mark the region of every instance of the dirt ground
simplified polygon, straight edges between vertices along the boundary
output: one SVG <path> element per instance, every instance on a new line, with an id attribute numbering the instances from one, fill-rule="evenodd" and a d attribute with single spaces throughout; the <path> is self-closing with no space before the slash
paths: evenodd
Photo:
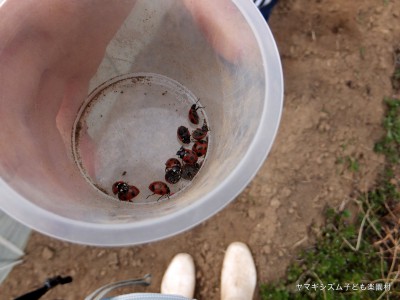
<path id="1" fill-rule="evenodd" d="M 274 281 L 285 275 L 286 268 L 300 250 L 312 244 L 313 233 L 323 224 L 323 211 L 326 205 L 338 206 L 371 186 L 382 167 L 383 158 L 373 153 L 373 144 L 382 134 L 381 123 L 384 111 L 382 99 L 393 94 L 390 79 L 394 67 L 393 50 L 400 46 L 400 3 L 396 0 L 281 0 L 271 17 L 270 24 L 281 54 L 285 81 L 285 104 L 280 130 L 271 153 L 256 177 L 234 202 L 217 215 L 190 231 L 162 241 L 140 246 L 120 248 L 100 248 L 76 245 L 56 240 L 34 232 L 27 244 L 25 262 L 16 267 L 0 287 L 0 299 L 10 299 L 40 285 L 47 277 L 61 274 L 74 276 L 73 283 L 53 289 L 41 299 L 82 299 L 92 291 L 113 281 L 136 278 L 148 273 L 153 274 L 153 284 L 148 288 L 135 290 L 158 292 L 162 276 L 171 258 L 180 251 L 190 253 L 194 258 L 197 271 L 196 298 L 201 299 L 219 299 L 219 278 L 225 248 L 233 241 L 246 242 L 251 249 L 257 266 L 258 282 Z"/>

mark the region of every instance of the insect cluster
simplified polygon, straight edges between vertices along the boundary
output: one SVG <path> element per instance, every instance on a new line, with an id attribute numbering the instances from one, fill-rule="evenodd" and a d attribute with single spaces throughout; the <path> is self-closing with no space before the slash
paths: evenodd
<path id="1" fill-rule="evenodd" d="M 208 139 L 207 135 L 209 130 L 206 120 L 204 118 L 202 127 L 195 129 L 191 134 L 187 127 L 183 126 L 179 126 L 177 130 L 177 136 L 180 142 L 189 146 L 188 148 L 181 147 L 176 154 L 182 161 L 182 164 L 177 158 L 171 158 L 166 162 L 165 179 L 169 184 L 176 184 L 182 177 L 182 179 L 191 181 L 201 168 L 203 161 L 199 162 L 199 158 L 200 158 L 206 155 L 208 146 Z M 195 125 L 199 125 L 200 119 L 197 110 L 204 108 L 197 105 L 197 103 L 191 106 L 188 115 L 190 122 Z M 190 148 L 190 143 L 193 143 L 192 147 Z"/>
<path id="2" fill-rule="evenodd" d="M 140 192 L 138 188 L 127 183 L 123 181 L 118 181 L 113 184 L 112 189 L 113 193 L 118 196 L 119 200 L 123 201 L 127 201 L 131 202 L 131 198 L 132 199 L 137 196 Z"/>
<path id="3" fill-rule="evenodd" d="M 199 162 L 199 158 L 206 156 L 208 145 L 208 139 L 207 135 L 209 130 L 206 120 L 203 118 L 203 125 L 190 133 L 189 129 L 184 126 L 179 126 L 177 130 L 177 137 L 182 144 L 190 146 L 193 142 L 191 149 L 183 147 L 182 145 L 176 154 L 182 161 L 176 158 L 169 158 L 165 164 L 165 181 L 170 184 L 176 184 L 182 179 L 191 181 L 199 171 L 203 163 L 204 159 Z M 113 193 L 117 196 L 119 200 L 132 202 L 131 200 L 139 194 L 140 192 L 138 188 L 123 181 L 118 181 L 113 184 L 112 189 Z M 148 188 L 153 193 L 145 198 L 155 195 L 160 195 L 157 201 L 164 197 L 169 197 L 171 193 L 169 186 L 164 182 L 160 181 L 156 181 L 151 183 Z M 198 100 L 195 105 L 194 103 L 189 110 L 188 117 L 191 123 L 195 125 L 199 125 L 200 119 L 197 110 L 205 108 L 197 105 Z"/>

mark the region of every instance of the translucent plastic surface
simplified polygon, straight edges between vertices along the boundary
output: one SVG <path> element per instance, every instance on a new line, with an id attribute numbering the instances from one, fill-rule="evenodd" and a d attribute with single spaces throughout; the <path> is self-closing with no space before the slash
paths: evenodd
<path id="1" fill-rule="evenodd" d="M 264 20 L 252 2 L 247 0 L 226 1 L 226 5 L 214 5 L 213 9 L 221 9 L 224 21 L 206 19 L 193 13 L 197 2 L 170 0 L 141 0 L 136 3 L 127 19 L 109 44 L 97 72 L 90 83 L 88 100 L 83 98 L 81 112 L 96 92 L 103 90 L 85 121 L 82 133 L 87 135 L 79 146 L 78 156 L 82 161 L 81 170 L 75 162 L 72 143 L 77 133 L 58 131 L 56 124 L 50 125 L 45 122 L 32 122 L 28 131 L 23 123 L 15 125 L 18 132 L 26 132 L 26 140 L 23 135 L 16 139 L 9 130 L 2 134 L 8 134 L 13 155 L 20 158 L 1 156 L 0 207 L 18 220 L 46 234 L 78 243 L 101 245 L 125 245 L 142 243 L 167 237 L 192 227 L 219 211 L 232 200 L 245 188 L 265 159 L 272 145 L 280 119 L 283 97 L 283 86 L 280 60 L 273 38 Z M 146 196 L 150 193 L 144 184 L 151 179 L 162 180 L 163 162 L 177 151 L 176 126 L 187 121 L 184 113 L 198 97 L 205 108 L 206 116 L 211 129 L 211 139 L 205 164 L 192 182 L 168 201 L 137 199 L 144 205 L 122 202 L 110 197 L 110 185 L 114 179 L 124 176 L 142 186 L 141 193 Z M 155 74 L 151 85 L 141 84 L 129 86 L 123 82 L 114 90 L 101 89 L 116 78 L 127 78 L 133 74 Z M 46 142 L 45 150 L 35 151 L 35 139 Z M 229 51 L 229 56 L 223 55 L 224 49 L 214 43 L 222 40 Z M 80 119 L 78 110 L 71 118 L 71 123 Z M 204 21 L 213 23 L 204 31 Z M 36 112 L 47 107 L 38 106 Z M 232 29 L 241 28 L 232 35 Z M 101 189 L 109 190 L 105 194 Z"/>

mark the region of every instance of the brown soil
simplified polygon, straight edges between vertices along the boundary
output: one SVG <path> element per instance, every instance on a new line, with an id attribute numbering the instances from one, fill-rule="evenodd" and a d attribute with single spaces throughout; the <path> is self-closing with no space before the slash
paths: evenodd
<path id="1" fill-rule="evenodd" d="M 153 274 L 153 283 L 146 291 L 158 292 L 162 275 L 172 257 L 179 252 L 189 252 L 194 258 L 197 270 L 196 298 L 201 299 L 219 299 L 219 279 L 224 250 L 233 240 L 247 243 L 253 252 L 260 282 L 274 281 L 285 275 L 286 268 L 300 250 L 312 244 L 312 235 L 323 223 L 323 213 L 325 205 L 338 206 L 350 199 L 355 191 L 363 192 L 373 184 L 378 173 L 382 168 L 383 158 L 373 153 L 373 144 L 382 134 L 381 123 L 384 111 L 382 100 L 386 96 L 392 96 L 391 77 L 394 67 L 393 55 L 400 44 L 400 6 L 397 0 L 369 0 L 359 1 L 337 0 L 281 0 L 270 19 L 270 26 L 276 38 L 283 62 L 285 82 L 285 104 L 281 127 L 272 151 L 256 177 L 240 196 L 223 211 L 191 231 L 166 240 L 141 246 L 105 249 L 71 244 L 33 233 L 26 249 L 25 262 L 15 268 L 0 288 L 1 299 L 9 299 L 38 286 L 48 277 L 61 274 L 74 276 L 74 283 L 51 290 L 43 299 L 82 299 L 92 291 L 109 282 L 139 277 L 147 273 Z M 350 167 L 350 160 L 359 162 L 359 169 L 354 165 Z"/>

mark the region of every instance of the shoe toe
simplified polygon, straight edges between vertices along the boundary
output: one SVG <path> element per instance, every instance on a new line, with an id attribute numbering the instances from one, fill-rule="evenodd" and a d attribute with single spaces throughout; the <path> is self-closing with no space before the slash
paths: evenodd
<path id="1" fill-rule="evenodd" d="M 223 263 L 221 278 L 221 300 L 231 300 L 235 299 L 246 300 L 251 300 L 253 296 L 257 279 L 256 270 L 253 258 L 249 249 L 246 244 L 239 242 L 235 242 L 230 244 L 226 251 Z"/>
<path id="2" fill-rule="evenodd" d="M 188 254 L 184 253 L 180 253 L 175 256 L 172 260 L 167 269 L 163 277 L 161 285 L 161 294 L 170 294 L 183 296 L 192 299 L 194 295 L 195 283 L 195 268 L 193 258 Z"/>

